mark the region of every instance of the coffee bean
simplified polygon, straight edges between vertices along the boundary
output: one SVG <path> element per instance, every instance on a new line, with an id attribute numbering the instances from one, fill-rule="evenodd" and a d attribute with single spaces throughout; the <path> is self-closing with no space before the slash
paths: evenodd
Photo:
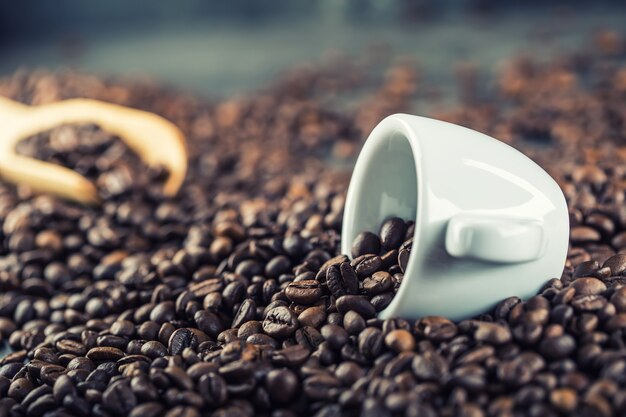
<path id="1" fill-rule="evenodd" d="M 208 405 L 212 407 L 217 407 L 225 403 L 228 398 L 228 394 L 227 385 L 224 379 L 219 374 L 212 372 L 210 372 L 200 377 L 198 384 L 198 390 Z"/>
<path id="2" fill-rule="evenodd" d="M 26 395 L 33 389 L 32 383 L 26 378 L 18 378 L 13 380 L 8 388 L 7 395 L 17 401 L 23 400 Z"/>
<path id="3" fill-rule="evenodd" d="M 512 336 L 510 331 L 507 327 L 500 325 L 492 323 L 481 322 L 477 323 L 477 327 L 474 336 L 478 341 L 483 341 L 492 344 L 498 345 L 507 343 L 511 341 Z"/>
<path id="4" fill-rule="evenodd" d="M 414 357 L 412 364 L 412 368 L 413 372 L 418 379 L 425 381 L 441 381 L 448 373 L 449 366 L 443 357 L 436 353 L 431 351 L 427 351 Z"/>
<path id="5" fill-rule="evenodd" d="M 166 356 L 168 353 L 168 349 L 161 343 L 157 341 L 148 341 L 142 345 L 140 350 L 141 354 L 146 356 L 150 358 L 154 358 Z"/>
<path id="6" fill-rule="evenodd" d="M 310 350 L 314 350 L 320 346 L 324 342 L 324 338 L 318 330 L 309 326 L 306 326 L 296 330 L 295 337 L 296 342 Z"/>
<path id="7" fill-rule="evenodd" d="M 287 307 L 279 306 L 270 310 L 267 314 L 262 324 L 264 332 L 273 337 L 281 338 L 285 338 L 293 335 L 298 327 L 297 316 L 290 310 Z"/>
<path id="8" fill-rule="evenodd" d="M 256 316 L 256 304 L 252 299 L 247 299 L 243 301 L 233 319 L 232 327 L 236 328 L 241 326 L 244 323 L 254 319 Z"/>
<path id="9" fill-rule="evenodd" d="M 348 341 L 348 334 L 345 329 L 338 325 L 328 324 L 321 328 L 321 334 L 328 343 L 331 348 L 336 350 L 340 350 Z"/>
<path id="10" fill-rule="evenodd" d="M 403 242 L 405 240 L 406 226 L 402 219 L 395 217 L 384 222 L 381 227 L 380 232 L 380 237 L 382 249 L 387 251 L 393 249 L 397 249 Z"/>
<path id="11" fill-rule="evenodd" d="M 381 245 L 379 237 L 373 233 L 369 232 L 362 232 L 354 239 L 351 250 L 351 254 L 353 258 L 356 258 L 363 255 L 368 254 L 378 254 L 381 249 Z"/>
<path id="12" fill-rule="evenodd" d="M 285 295 L 293 302 L 303 305 L 310 305 L 318 301 L 322 294 L 322 290 L 319 284 L 316 280 L 305 280 L 303 281 L 293 282 L 289 284 L 285 290 Z"/>
<path id="13" fill-rule="evenodd" d="M 298 321 L 301 326 L 308 326 L 318 328 L 326 321 L 326 313 L 324 307 L 309 307 L 302 312 L 298 316 Z"/>
<path id="14" fill-rule="evenodd" d="M 580 295 L 575 297 L 571 300 L 571 304 L 574 309 L 578 311 L 597 311 L 602 309 L 607 305 L 607 301 L 604 297 L 597 295 Z"/>
<path id="15" fill-rule="evenodd" d="M 269 393 L 271 400 L 281 404 L 288 404 L 299 391 L 299 379 L 295 373 L 287 369 L 278 370 L 276 369 L 269 372 L 266 377 L 265 384 Z"/>
<path id="16" fill-rule="evenodd" d="M 559 359 L 567 357 L 574 351 L 576 344 L 574 338 L 568 335 L 563 335 L 556 337 L 548 337 L 543 339 L 539 345 L 539 349 L 542 354 L 551 359 Z"/>
<path id="17" fill-rule="evenodd" d="M 374 358 L 378 356 L 382 350 L 383 346 L 383 338 L 381 330 L 374 327 L 367 327 L 359 334 L 358 339 L 358 346 L 360 353 L 369 358 Z"/>
<path id="18" fill-rule="evenodd" d="M 186 328 L 182 328 L 174 331 L 169 338 L 168 347 L 169 352 L 173 355 L 181 354 L 184 349 L 188 347 L 193 347 L 197 346 L 198 342 L 196 335 L 191 329 Z"/>
<path id="19" fill-rule="evenodd" d="M 366 327 L 366 323 L 363 317 L 353 310 L 348 310 L 345 314 L 343 322 L 343 325 L 347 332 L 352 335 L 357 335 Z"/>
<path id="20" fill-rule="evenodd" d="M 114 361 L 119 359 L 123 357 L 124 353 L 120 349 L 112 347 L 97 347 L 89 350 L 86 355 L 88 358 L 94 361 Z"/>
<path id="21" fill-rule="evenodd" d="M 369 294 L 376 295 L 391 290 L 393 286 L 393 280 L 391 276 L 388 272 L 383 271 L 379 271 L 372 274 L 371 278 L 368 278 L 363 281 L 363 289 Z"/>
<path id="22" fill-rule="evenodd" d="M 79 356 L 83 356 L 87 353 L 87 349 L 82 343 L 78 342 L 68 339 L 63 339 L 56 342 L 56 347 L 59 351 L 63 353 L 67 353 Z"/>
<path id="23" fill-rule="evenodd" d="M 605 261 L 602 266 L 610 268 L 612 275 L 619 275 L 626 271 L 626 254 L 616 254 Z"/>
<path id="24" fill-rule="evenodd" d="M 387 347 L 392 350 L 396 352 L 412 351 L 415 347 L 415 340 L 409 331 L 401 329 L 390 331 L 386 336 L 384 340 Z"/>
<path id="25" fill-rule="evenodd" d="M 168 378 L 172 384 L 183 390 L 188 390 L 192 389 L 194 385 L 192 380 L 183 369 L 177 366 L 169 366 L 165 368 L 165 373 Z"/>
<path id="26" fill-rule="evenodd" d="M 382 267 L 382 259 L 378 256 L 371 255 L 367 255 L 362 258 L 354 261 L 356 264 L 355 269 L 357 276 L 362 278 L 365 277 L 370 276 L 377 271 Z"/>
<path id="27" fill-rule="evenodd" d="M 56 381 L 60 376 L 66 372 L 66 370 L 63 366 L 53 365 L 46 365 L 41 368 L 40 373 L 40 378 L 42 382 L 52 387 Z"/>
<path id="28" fill-rule="evenodd" d="M 136 406 L 137 400 L 127 381 L 123 380 L 119 380 L 111 385 L 103 392 L 102 401 L 104 408 L 110 412 L 117 414 L 127 414 Z"/>
<path id="29" fill-rule="evenodd" d="M 358 282 L 358 278 L 356 272 L 352 267 L 349 262 L 344 262 L 340 264 L 340 270 L 343 286 L 344 291 L 348 294 L 353 295 L 358 294 L 359 286 Z"/>
<path id="30" fill-rule="evenodd" d="M 572 287 L 576 290 L 576 294 L 583 295 L 596 295 L 604 293 L 607 287 L 601 280 L 594 278 L 579 278 L 572 282 Z"/>
<path id="31" fill-rule="evenodd" d="M 370 302 L 366 299 L 360 296 L 352 295 L 346 295 L 337 299 L 336 303 L 337 309 L 340 313 L 345 314 L 350 311 L 353 311 L 359 314 L 365 318 L 370 318 L 375 316 L 376 312 L 374 308 Z"/>
<path id="32" fill-rule="evenodd" d="M 338 394 L 338 389 L 341 385 L 341 382 L 333 376 L 325 373 L 319 373 L 305 379 L 303 385 L 303 392 L 310 398 L 316 400 L 331 400 Z"/>
<path id="33" fill-rule="evenodd" d="M 157 417 L 162 414 L 163 410 L 163 406 L 157 402 L 146 402 L 148 403 L 143 403 L 136 406 L 130 411 L 129 417 Z"/>
<path id="34" fill-rule="evenodd" d="M 290 272 L 291 263 L 290 259 L 286 256 L 280 255 L 273 258 L 266 264 L 265 269 L 265 275 L 270 278 L 278 278 L 282 274 Z"/>
<path id="35" fill-rule="evenodd" d="M 300 365 L 309 358 L 310 354 L 310 350 L 300 345 L 296 345 L 292 346 L 289 346 L 280 350 L 272 352 L 271 359 L 274 364 L 278 366 L 287 366 L 291 367 Z"/>
<path id="36" fill-rule="evenodd" d="M 405 273 L 407 269 L 407 267 L 410 257 L 410 251 L 406 249 L 401 249 L 398 253 L 398 264 L 402 272 Z"/>
<path id="37" fill-rule="evenodd" d="M 559 412 L 566 413 L 571 413 L 576 409 L 578 402 L 576 391 L 568 388 L 561 388 L 551 392 L 550 397 L 550 402 Z"/>
<path id="38" fill-rule="evenodd" d="M 52 394 L 46 394 L 36 399 L 28 406 L 26 410 L 26 414 L 30 416 L 41 416 L 48 411 L 52 409 L 57 405 Z"/>
<path id="39" fill-rule="evenodd" d="M 326 283 L 331 294 L 337 298 L 347 294 L 347 289 L 342 276 L 338 269 L 333 266 L 331 266 L 326 269 Z M 358 286 L 358 280 L 357 283 Z"/>
<path id="40" fill-rule="evenodd" d="M 60 375 L 55 382 L 53 388 L 53 396 L 57 402 L 62 402 L 66 396 L 76 396 L 76 388 L 74 383 L 71 378 L 67 375 Z"/>

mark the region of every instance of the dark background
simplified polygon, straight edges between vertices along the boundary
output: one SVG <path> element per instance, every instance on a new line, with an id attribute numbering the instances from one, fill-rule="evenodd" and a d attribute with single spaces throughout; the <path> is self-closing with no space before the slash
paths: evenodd
<path id="1" fill-rule="evenodd" d="M 365 54 L 372 44 L 387 45 L 396 57 L 407 56 L 417 61 L 428 75 L 445 86 L 452 78 L 454 64 L 470 59 L 488 73 L 496 68 L 501 60 L 521 51 L 529 51 L 535 56 L 548 56 L 551 52 L 577 46 L 593 32 L 604 27 L 619 29 L 626 24 L 626 9 L 620 1 L 501 1 L 479 0 L 448 1 L 404 0 L 400 1 L 380 0 L 271 1 L 237 0 L 225 2 L 193 0 L 172 1 L 158 0 L 111 0 L 100 2 L 76 0 L 39 1 L 31 0 L 14 1 L 0 0 L 0 76 L 10 74 L 21 68 L 34 69 L 38 68 L 57 69 L 71 67 L 98 74 L 131 77 L 150 77 L 197 94 L 219 96 L 249 92 L 266 84 L 283 71 L 296 65 L 321 59 L 331 51 L 340 51 L 358 56 Z"/>

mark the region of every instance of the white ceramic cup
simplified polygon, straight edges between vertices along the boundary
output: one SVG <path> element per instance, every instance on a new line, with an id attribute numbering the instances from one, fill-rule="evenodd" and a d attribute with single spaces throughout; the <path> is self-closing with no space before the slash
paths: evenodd
<path id="1" fill-rule="evenodd" d="M 394 216 L 415 221 L 414 242 L 402 284 L 392 302 L 379 316 L 383 318 L 397 317 L 416 318 L 427 315 L 443 315 L 453 319 L 463 319 L 486 311 L 502 299 L 511 296 L 528 297 L 534 295 L 548 279 L 561 277 L 567 254 L 569 233 L 569 217 L 564 195 L 554 180 L 532 160 L 508 145 L 483 134 L 454 124 L 427 118 L 397 113 L 386 118 L 372 131 L 357 160 L 347 194 L 342 233 L 342 253 L 350 254 L 353 240 L 362 231 L 377 232 L 383 221 Z"/>

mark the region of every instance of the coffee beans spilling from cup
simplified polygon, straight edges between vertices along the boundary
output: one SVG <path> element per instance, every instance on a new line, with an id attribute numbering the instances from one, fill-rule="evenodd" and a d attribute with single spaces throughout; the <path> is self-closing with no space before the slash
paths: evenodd
<path id="1" fill-rule="evenodd" d="M 339 250 L 342 211 L 349 173 L 340 168 L 357 153 L 364 135 L 387 114 L 399 111 L 416 113 L 409 105 L 414 98 L 433 97 L 409 64 L 394 65 L 381 85 L 368 85 L 374 77 L 358 77 L 370 70 L 352 59 L 317 69 L 291 73 L 266 92 L 243 99 L 211 103 L 166 91 L 147 83 L 121 84 L 74 73 L 20 72 L 0 82 L 0 93 L 33 105 L 80 95 L 149 110 L 172 120 L 189 138 L 189 176 L 175 200 L 162 195 L 163 171 L 146 168 L 120 141 L 93 126 L 64 126 L 22 141 L 19 152 L 70 167 L 95 182 L 103 202 L 102 207 L 82 207 L 0 182 L 0 335 L 13 351 L 0 360 L 0 415 L 191 416 L 416 416 L 619 415 L 625 409 L 626 255 L 618 253 L 626 246 L 623 153 L 619 140 L 624 124 L 624 42 L 606 48 L 600 45 L 544 64 L 524 58 L 514 62 L 500 75 L 493 95 L 434 116 L 472 127 L 508 141 L 541 162 L 560 183 L 571 207 L 572 245 L 562 280 L 551 279 L 537 295 L 525 301 L 509 297 L 480 317 L 456 322 L 440 316 L 382 320 L 375 316 L 392 299 L 410 255 L 412 224 L 391 218 L 375 233 L 364 231 L 354 242 L 350 261 Z M 364 87 L 375 92 L 356 104 L 354 112 L 334 110 L 325 98 Z"/>

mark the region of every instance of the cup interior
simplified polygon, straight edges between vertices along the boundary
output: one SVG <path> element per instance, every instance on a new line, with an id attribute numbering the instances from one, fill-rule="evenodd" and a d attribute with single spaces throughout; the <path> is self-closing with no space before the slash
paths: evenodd
<path id="1" fill-rule="evenodd" d="M 354 171 L 352 181 L 355 186 L 344 216 L 343 245 L 342 250 L 346 253 L 350 253 L 349 249 L 354 238 L 362 231 L 368 231 L 377 232 L 383 221 L 390 217 L 395 216 L 408 220 L 416 220 L 419 194 L 416 160 L 418 161 L 409 141 L 403 133 L 394 129 L 378 135 L 372 135 L 365 144 Z"/>

